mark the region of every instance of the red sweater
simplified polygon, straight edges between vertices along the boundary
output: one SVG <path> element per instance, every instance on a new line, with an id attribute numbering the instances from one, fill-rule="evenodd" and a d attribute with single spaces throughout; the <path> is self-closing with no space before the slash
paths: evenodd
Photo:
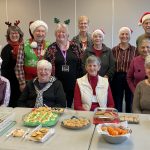
<path id="1" fill-rule="evenodd" d="M 74 96 L 74 109 L 77 110 L 86 110 L 82 107 L 82 103 L 80 89 L 77 82 L 76 81 Z M 93 95 L 96 95 L 95 89 L 98 81 L 98 76 L 96 76 L 92 77 L 94 76 L 88 76 L 88 80 L 93 90 Z M 108 99 L 107 103 L 107 107 L 114 107 L 114 101 L 112 95 L 112 91 L 111 93 L 110 85 L 108 88 L 108 92 L 107 101 Z M 99 104 L 100 103 L 92 103 L 91 108 L 90 110 L 93 111 L 96 107 L 100 107 Z"/>

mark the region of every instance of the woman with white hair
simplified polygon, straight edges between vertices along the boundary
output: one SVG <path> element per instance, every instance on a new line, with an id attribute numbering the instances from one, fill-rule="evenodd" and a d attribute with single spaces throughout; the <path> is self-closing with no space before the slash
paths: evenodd
<path id="1" fill-rule="evenodd" d="M 136 53 L 136 48 L 129 43 L 131 38 L 132 30 L 128 27 L 121 27 L 118 34 L 119 40 L 120 41 L 118 45 L 112 48 L 112 51 L 116 61 L 115 72 L 112 83 L 112 92 L 115 103 L 115 105 L 116 109 L 120 112 L 122 112 L 123 100 L 123 99 L 125 95 L 126 112 L 129 113 L 131 112 L 132 106 L 132 100 L 133 96 L 131 91 L 128 85 L 126 77 L 127 77 L 127 73 L 130 65 L 131 60 L 135 57 Z"/>
<path id="2" fill-rule="evenodd" d="M 71 107 L 72 105 L 74 93 L 75 82 L 80 73 L 81 68 L 81 64 L 79 48 L 78 47 L 74 42 L 70 42 L 68 38 L 69 38 L 69 34 L 67 25 L 65 24 L 57 24 L 57 26 L 55 32 L 56 42 L 52 43 L 48 48 L 45 55 L 45 59 L 51 62 L 52 64 L 52 69 L 53 69 L 52 73 L 62 82 L 64 90 L 66 94 L 67 103 L 67 107 Z"/>
<path id="3" fill-rule="evenodd" d="M 77 79 L 75 88 L 74 99 L 74 109 L 79 110 L 92 111 L 97 107 L 104 107 L 102 108 L 110 107 L 114 107 L 113 96 L 112 98 L 111 90 L 109 86 L 109 83 L 107 78 L 102 77 L 98 75 L 98 71 L 100 70 L 101 66 L 101 61 L 96 56 L 92 55 L 93 56 L 89 56 L 86 61 L 85 68 L 87 72 L 87 74 L 82 77 Z"/>
<path id="4" fill-rule="evenodd" d="M 95 30 L 92 34 L 93 47 L 90 49 L 89 49 L 86 51 L 84 56 L 83 59 L 84 65 L 86 61 L 86 60 L 90 55 L 94 55 L 100 58 L 101 60 L 101 69 L 99 70 L 99 74 L 100 76 L 108 78 L 110 80 L 112 79 L 114 72 L 115 63 L 113 55 L 111 49 L 109 48 L 103 43 L 105 34 L 103 30 L 101 29 L 99 29 Z"/>
<path id="5" fill-rule="evenodd" d="M 133 113 L 137 113 L 150 114 L 150 55 L 146 57 L 145 60 L 145 64 L 144 64 L 146 76 L 147 76 L 147 79 L 144 80 L 139 82 L 136 87 L 134 94 L 133 105 Z"/>
<path id="6" fill-rule="evenodd" d="M 45 103 L 47 106 L 54 107 L 65 107 L 66 105 L 66 99 L 65 95 L 61 82 L 58 80 L 53 76 L 51 76 L 52 68 L 52 67 L 51 63 L 46 60 L 39 60 L 37 64 L 37 77 L 32 80 L 28 82 L 20 98 L 19 97 L 18 106 L 21 107 L 29 107 L 31 108 L 36 107 L 40 107 L 44 105 Z"/>

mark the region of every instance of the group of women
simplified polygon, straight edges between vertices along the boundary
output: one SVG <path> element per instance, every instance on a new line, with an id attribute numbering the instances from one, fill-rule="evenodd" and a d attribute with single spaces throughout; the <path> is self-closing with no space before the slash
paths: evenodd
<path id="1" fill-rule="evenodd" d="M 125 93 L 126 108 L 126 112 L 132 112 L 132 104 L 133 94 L 135 93 L 133 105 L 133 111 L 140 108 L 142 113 L 150 111 L 147 97 L 147 107 L 144 103 L 141 107 L 141 94 L 142 97 L 143 104 L 147 95 L 150 80 L 149 66 L 150 60 L 148 56 L 150 53 L 150 38 L 143 38 L 139 43 L 137 48 L 130 44 L 130 40 L 132 32 L 129 27 L 122 27 L 119 29 L 118 36 L 120 41 L 119 44 L 111 49 L 104 44 L 105 32 L 101 29 L 94 30 L 92 34 L 88 34 L 89 20 L 87 16 L 80 16 L 78 20 L 79 34 L 70 41 L 68 27 L 65 23 L 57 23 L 55 33 L 56 41 L 50 45 L 45 39 L 48 28 L 47 24 L 40 20 L 30 23 L 29 28 L 32 37 L 23 44 L 23 34 L 19 27 L 17 22 L 13 25 L 7 22 L 8 28 L 6 37 L 7 37 L 8 44 L 3 49 L 1 55 L 3 61 L 1 69 L 2 76 L 6 77 L 10 81 L 11 93 L 9 104 L 10 107 L 14 107 L 18 106 L 23 107 L 39 107 L 45 105 L 53 107 L 72 107 L 73 104 L 75 110 L 89 110 L 93 111 L 96 107 L 115 107 L 120 112 L 122 112 L 122 104 L 124 95 Z M 144 94 L 139 93 L 143 86 L 145 90 Z M 135 90 L 137 83 L 145 79 L 146 80 L 139 84 Z M 146 18 L 143 22 L 150 20 L 150 18 Z M 148 86 L 146 89 L 144 86 L 145 84 Z"/>

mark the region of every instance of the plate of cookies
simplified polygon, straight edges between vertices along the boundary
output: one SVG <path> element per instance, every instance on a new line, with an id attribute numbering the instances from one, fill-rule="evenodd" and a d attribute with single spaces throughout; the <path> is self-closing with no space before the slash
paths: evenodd
<path id="1" fill-rule="evenodd" d="M 13 130 L 5 136 L 9 137 L 11 136 L 14 137 L 20 137 L 24 138 L 29 132 L 29 129 L 25 130 L 26 129 L 17 128 Z"/>
<path id="2" fill-rule="evenodd" d="M 139 124 L 140 120 L 139 119 L 139 115 L 134 115 L 136 114 L 131 115 L 133 114 L 129 115 L 125 114 L 126 115 L 120 115 L 119 118 L 121 122 L 126 121 L 130 124 Z"/>
<path id="3" fill-rule="evenodd" d="M 40 125 L 34 129 L 28 136 L 28 139 L 32 141 L 39 142 L 44 142 L 49 139 L 53 134 L 54 136 L 55 130 L 54 128 L 49 128 L 43 127 Z"/>
<path id="4" fill-rule="evenodd" d="M 61 122 L 61 126 L 65 127 L 66 128 L 75 130 L 82 129 L 86 128 L 90 126 L 90 120 L 86 119 L 88 118 L 80 117 L 73 116 L 70 118 L 66 119 Z"/>

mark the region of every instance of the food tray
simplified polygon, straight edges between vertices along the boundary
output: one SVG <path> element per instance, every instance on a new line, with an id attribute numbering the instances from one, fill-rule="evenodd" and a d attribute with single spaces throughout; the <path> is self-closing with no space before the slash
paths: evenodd
<path id="1" fill-rule="evenodd" d="M 93 122 L 94 124 L 109 123 L 119 123 L 118 111 L 116 109 L 112 108 L 96 108 L 96 110 L 94 112 Z"/>
<path id="2" fill-rule="evenodd" d="M 48 127 L 53 126 L 58 122 L 59 116 L 57 113 L 54 113 L 50 111 L 45 111 L 45 109 L 39 110 L 41 109 L 34 109 L 33 111 L 29 113 L 24 116 L 23 117 L 23 123 L 25 126 L 29 126 L 33 127 L 37 126 L 41 124 L 44 127 Z"/>
<path id="3" fill-rule="evenodd" d="M 71 118 L 63 120 L 61 123 L 61 126 L 66 127 L 64 128 L 75 130 L 88 128 L 90 126 L 90 122 L 87 118 L 81 117 L 72 116 Z"/>
<path id="4" fill-rule="evenodd" d="M 139 115 L 134 115 L 130 114 L 132 115 L 120 115 L 119 118 L 121 122 L 124 121 L 126 121 L 130 124 L 139 124 L 140 120 L 139 119 Z"/>
<path id="5" fill-rule="evenodd" d="M 27 138 L 28 139 L 32 141 L 39 142 L 44 142 L 49 139 L 53 134 L 54 136 L 55 130 L 54 128 L 44 128 L 40 125 L 37 127 L 31 132 L 30 133 Z"/>

